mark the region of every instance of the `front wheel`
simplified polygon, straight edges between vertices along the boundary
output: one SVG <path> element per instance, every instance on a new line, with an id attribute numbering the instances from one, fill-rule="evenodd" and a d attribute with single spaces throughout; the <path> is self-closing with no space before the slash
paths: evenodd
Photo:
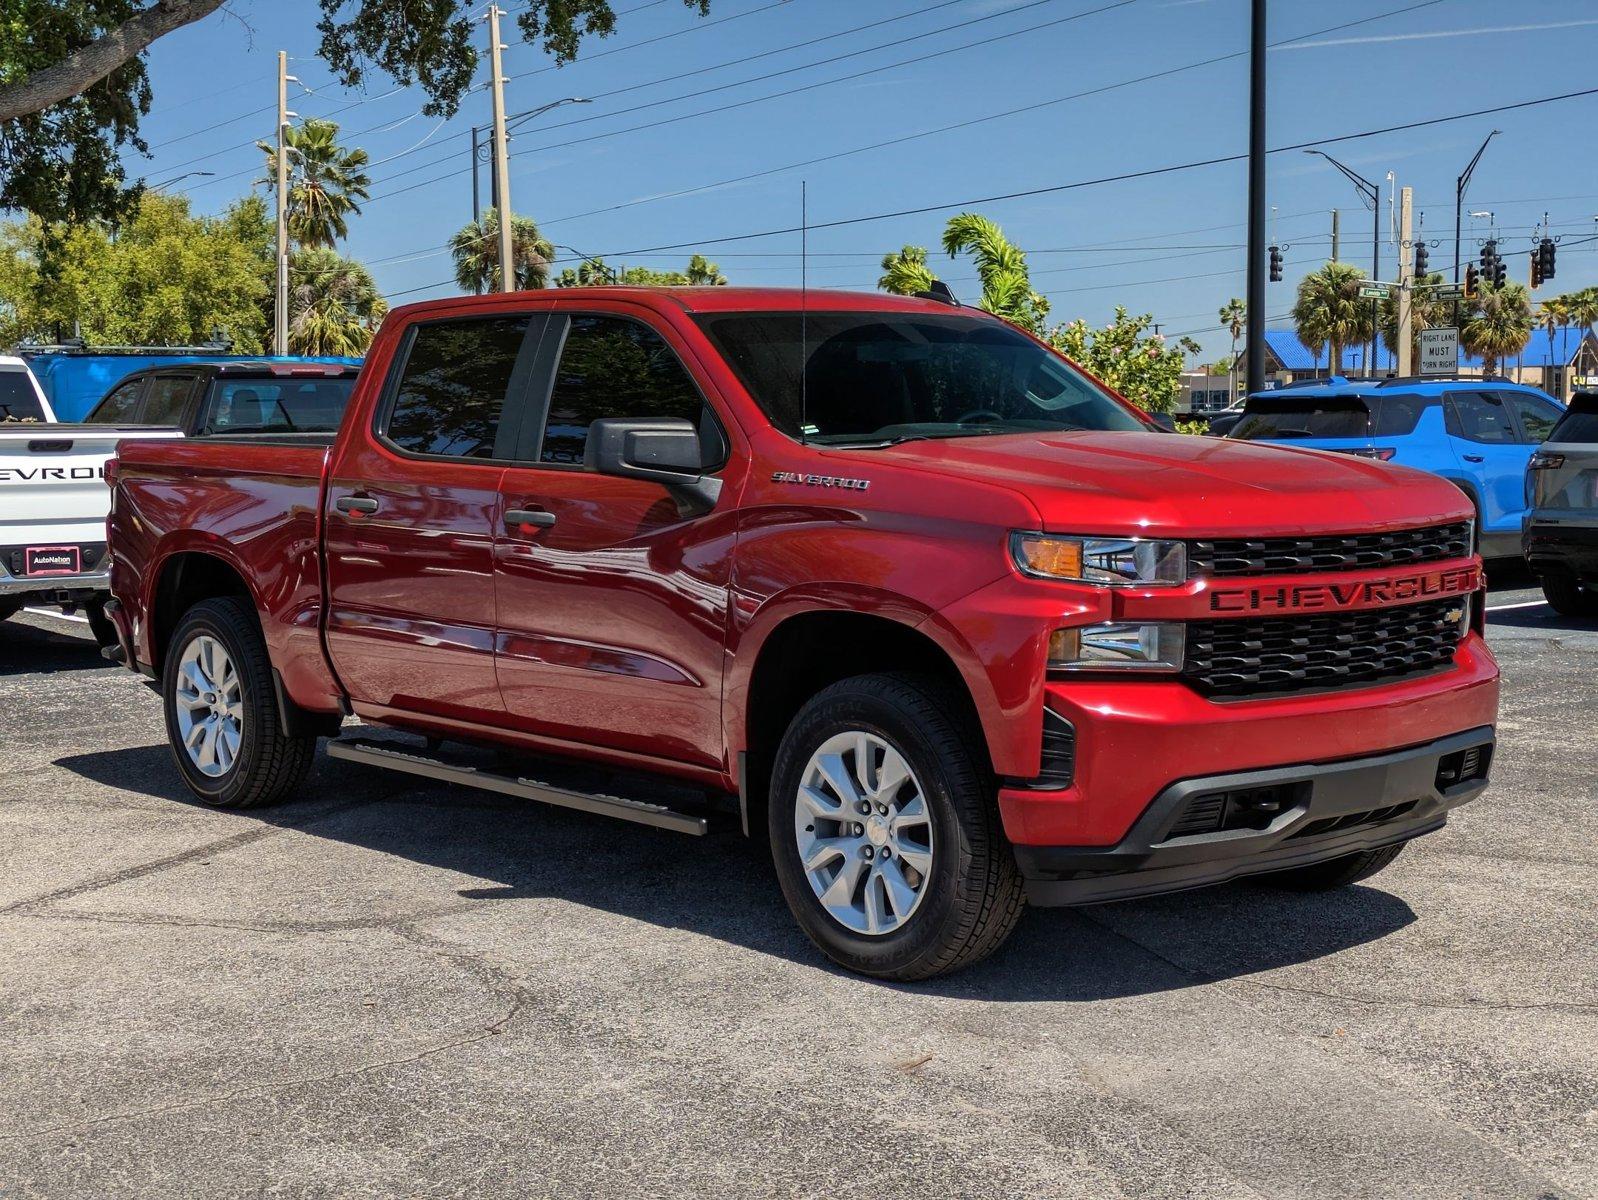
<path id="1" fill-rule="evenodd" d="M 235 596 L 200 601 L 182 617 L 170 641 L 164 666 L 162 691 L 170 749 L 189 789 L 204 802 L 217 807 L 240 808 L 281 800 L 298 786 L 313 762 L 315 737 L 289 737 L 284 731 L 274 693 L 268 656 L 253 607 Z"/>
<path id="2" fill-rule="evenodd" d="M 994 782 L 979 741 L 953 694 L 928 677 L 887 674 L 853 677 L 825 688 L 799 709 L 780 745 L 772 781 L 768 826 L 776 869 L 788 905 L 806 934 L 836 963 L 863 974 L 900 981 L 922 980 L 965 967 L 994 952 L 1010 934 L 1024 909 L 1022 882 L 996 810 Z"/>

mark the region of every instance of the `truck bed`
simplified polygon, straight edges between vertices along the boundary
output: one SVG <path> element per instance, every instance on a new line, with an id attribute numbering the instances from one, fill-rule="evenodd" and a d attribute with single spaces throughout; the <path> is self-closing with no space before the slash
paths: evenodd
<path id="1" fill-rule="evenodd" d="M 328 698 L 329 707 L 337 707 L 337 693 L 321 647 L 322 582 L 319 528 L 328 437 L 247 436 L 191 439 L 160 444 L 125 443 L 118 459 L 117 535 L 111 549 L 112 590 L 132 600 L 134 628 L 141 630 L 134 656 L 142 663 L 154 661 L 151 639 L 162 635 L 145 617 L 162 587 L 180 586 L 185 554 L 202 551 L 228 563 L 259 608 L 271 657 L 293 694 Z"/>

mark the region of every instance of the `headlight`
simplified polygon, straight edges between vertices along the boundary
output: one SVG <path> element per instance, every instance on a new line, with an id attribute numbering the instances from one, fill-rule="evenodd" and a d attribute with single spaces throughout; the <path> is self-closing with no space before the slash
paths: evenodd
<path id="1" fill-rule="evenodd" d="M 1037 533 L 1017 532 L 1011 535 L 1011 554 L 1018 569 L 1027 576 L 1111 586 L 1166 586 L 1184 583 L 1187 577 L 1186 550 L 1184 542 L 1130 538 L 1059 537 Z"/>
<path id="2" fill-rule="evenodd" d="M 1185 626 L 1180 623 L 1116 623 L 1056 630 L 1050 636 L 1048 665 L 1050 669 L 1084 671 L 1124 669 L 1171 673 L 1181 670 L 1185 648 Z"/>

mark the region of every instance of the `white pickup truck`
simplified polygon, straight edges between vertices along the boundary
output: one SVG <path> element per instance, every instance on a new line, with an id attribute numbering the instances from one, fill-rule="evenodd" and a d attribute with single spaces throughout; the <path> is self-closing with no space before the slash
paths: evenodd
<path id="1" fill-rule="evenodd" d="M 180 431 L 160 428 L 56 423 L 47 400 L 24 361 L 0 356 L 0 621 L 27 605 L 56 604 L 67 610 L 82 608 L 102 646 L 115 639 L 101 609 L 108 592 L 106 521 L 110 498 L 103 470 L 121 440 L 179 437 Z"/>

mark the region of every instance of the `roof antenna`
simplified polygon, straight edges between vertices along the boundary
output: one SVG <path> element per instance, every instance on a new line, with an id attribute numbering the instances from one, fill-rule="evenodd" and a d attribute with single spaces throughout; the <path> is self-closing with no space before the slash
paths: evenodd
<path id="1" fill-rule="evenodd" d="M 808 341 L 808 274 L 807 270 L 808 250 L 807 180 L 801 180 L 801 305 L 800 312 L 801 340 L 799 368 L 800 378 L 800 444 L 806 444 L 808 435 L 807 411 Z"/>

